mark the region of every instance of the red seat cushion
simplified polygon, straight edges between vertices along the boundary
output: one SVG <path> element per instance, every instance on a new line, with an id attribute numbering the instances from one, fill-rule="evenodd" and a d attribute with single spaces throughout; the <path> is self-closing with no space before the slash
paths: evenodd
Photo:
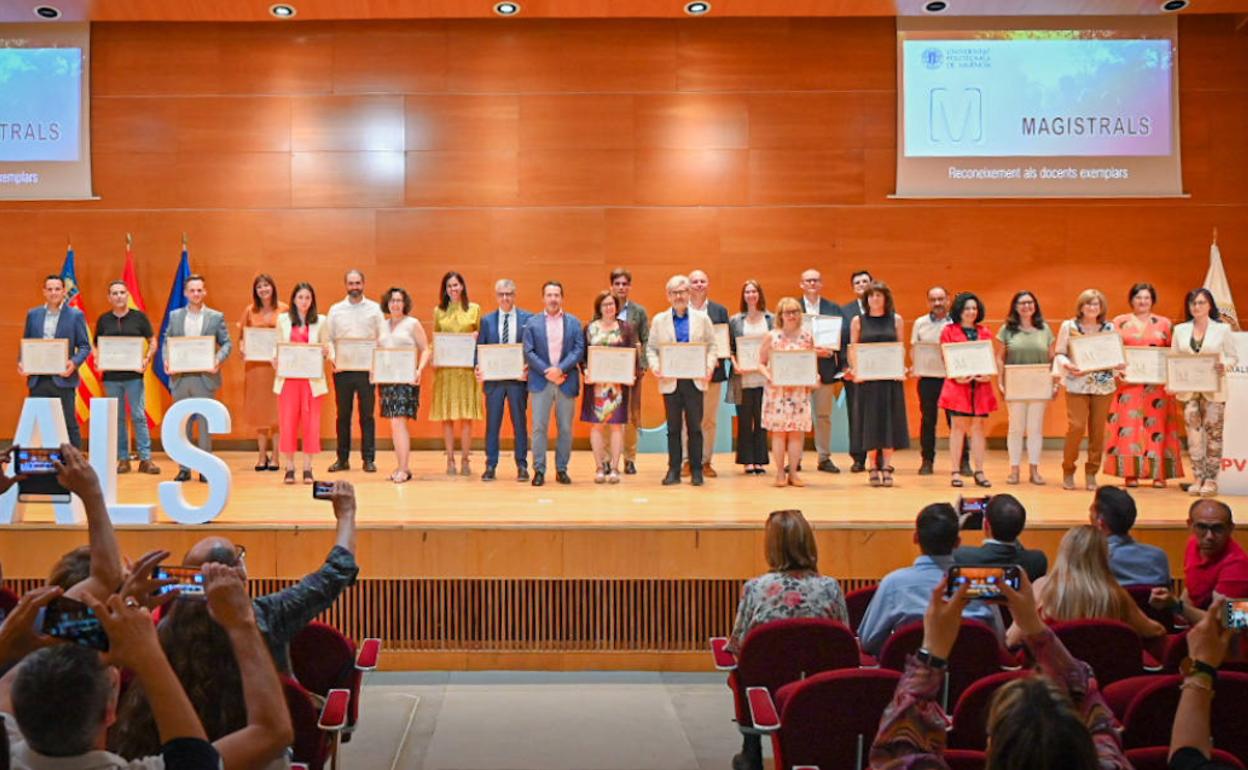
<path id="1" fill-rule="evenodd" d="M 357 656 L 356 667 L 362 670 L 371 670 L 376 668 L 378 664 L 381 645 L 380 639 L 374 638 L 368 638 L 363 641 Z"/>
<path id="2" fill-rule="evenodd" d="M 346 726 L 347 710 L 350 700 L 350 691 L 345 689 L 334 689 L 329 692 L 322 709 L 318 726 L 324 730 L 339 730 Z"/>

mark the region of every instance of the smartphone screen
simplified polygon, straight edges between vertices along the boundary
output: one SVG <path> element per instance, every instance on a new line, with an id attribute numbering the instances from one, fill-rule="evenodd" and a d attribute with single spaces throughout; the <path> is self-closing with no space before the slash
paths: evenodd
<path id="1" fill-rule="evenodd" d="M 14 447 L 15 474 L 28 476 L 41 475 L 54 475 L 58 472 L 54 463 L 62 461 L 60 448 L 40 448 Z"/>
<path id="2" fill-rule="evenodd" d="M 196 567 L 167 565 L 159 565 L 153 571 L 153 579 L 175 579 L 177 583 L 165 585 L 158 589 L 157 594 L 164 594 L 175 592 L 184 597 L 199 598 L 204 597 L 204 575 L 200 568 Z"/>
<path id="3" fill-rule="evenodd" d="M 960 530 L 978 530 L 983 528 L 983 518 L 991 496 L 982 496 L 980 497 L 959 497 L 956 505 L 959 521 Z"/>
<path id="4" fill-rule="evenodd" d="M 1225 610 L 1225 627 L 1230 630 L 1241 631 L 1248 630 L 1248 599 L 1232 599 L 1226 601 Z"/>
<path id="5" fill-rule="evenodd" d="M 334 482 L 326 481 L 313 481 L 312 495 L 314 499 L 325 500 L 331 499 L 334 488 Z"/>
<path id="6" fill-rule="evenodd" d="M 40 609 L 36 623 L 42 633 L 101 651 L 108 651 L 109 641 L 102 625 L 91 609 L 81 602 L 63 597 L 59 597 Z"/>
<path id="7" fill-rule="evenodd" d="M 1001 585 L 1007 583 L 1016 590 L 1020 589 L 1021 581 L 1019 567 L 1011 565 L 1006 567 L 988 566 L 955 566 L 950 569 L 946 593 L 951 596 L 962 584 L 969 584 L 968 597 L 973 599 L 994 600 L 1004 600 Z"/>

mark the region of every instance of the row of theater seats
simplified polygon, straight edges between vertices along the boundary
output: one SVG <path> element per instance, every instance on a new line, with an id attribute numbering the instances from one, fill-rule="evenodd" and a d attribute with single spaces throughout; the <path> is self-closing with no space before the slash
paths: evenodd
<path id="1" fill-rule="evenodd" d="M 735 702 L 736 720 L 743 732 L 771 736 L 777 768 L 822 766 L 832 768 L 863 768 L 883 710 L 890 701 L 908 656 L 919 648 L 923 634 L 921 621 L 899 628 L 886 642 L 877 661 L 861 652 L 852 629 L 827 619 L 791 619 L 758 626 L 747 635 L 738 658 L 725 650 L 726 638 L 710 640 L 715 667 L 726 672 Z M 1053 629 L 1073 655 L 1092 666 L 1105 698 L 1124 725 L 1124 746 L 1139 753 L 1138 767 L 1165 766 L 1165 749 L 1160 749 L 1160 765 L 1150 764 L 1151 749 L 1167 742 L 1179 695 L 1177 668 L 1186 653 L 1185 631 L 1168 637 L 1150 654 L 1132 628 L 1114 620 L 1082 620 L 1053 624 Z M 966 620 L 951 654 L 941 702 L 952 719 L 947 760 L 952 768 L 983 767 L 988 709 L 996 689 L 1014 678 L 1028 675 L 1027 661 L 1005 650 L 989 626 Z M 1213 738 L 1230 766 L 1243 767 L 1248 755 L 1248 664 L 1226 663 L 1220 676 L 1213 711 Z M 851 623 L 861 619 L 851 602 Z"/>

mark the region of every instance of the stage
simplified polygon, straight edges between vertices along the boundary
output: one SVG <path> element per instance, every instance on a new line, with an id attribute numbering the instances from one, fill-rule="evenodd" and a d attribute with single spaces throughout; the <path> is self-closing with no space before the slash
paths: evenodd
<path id="1" fill-rule="evenodd" d="M 1087 522 L 1091 492 L 1061 490 L 1059 453 L 1045 453 L 1046 486 L 1005 485 L 1006 453 L 992 450 L 986 470 L 994 487 L 952 489 L 947 473 L 918 477 L 918 452 L 898 452 L 894 488 L 869 488 L 866 474 L 814 472 L 815 454 L 806 452 L 805 488 L 775 488 L 772 475 L 744 476 L 727 453 L 716 457 L 718 477 L 701 486 L 662 487 L 666 456 L 640 455 L 637 476 L 623 476 L 620 485 L 593 484 L 593 462 L 588 451 L 575 451 L 569 470 L 573 485 L 555 484 L 551 468 L 543 488 L 517 482 L 508 458 L 500 464 L 498 481 L 482 483 L 483 455 L 474 451 L 472 477 L 447 476 L 442 452 L 413 452 L 414 479 L 400 486 L 388 481 L 394 455 L 381 451 L 376 475 L 360 471 L 358 452 L 348 474 L 326 474 L 332 455 L 322 454 L 315 467 L 317 479 L 345 478 L 357 485 L 360 582 L 328 616 L 354 636 L 378 635 L 386 640 L 388 668 L 705 668 L 705 638 L 728 632 L 742 580 L 765 570 L 761 527 L 769 510 L 800 508 L 817 529 L 821 568 L 851 590 L 913 561 L 912 524 L 918 509 L 931 502 L 988 492 L 1016 494 L 1029 510 L 1025 545 L 1044 549 L 1052 558 L 1067 527 Z M 256 592 L 287 585 L 318 566 L 333 541 L 334 520 L 329 503 L 312 499 L 309 485 L 284 486 L 281 472 L 255 473 L 253 452 L 224 452 L 234 478 L 229 504 L 221 517 L 205 526 L 178 526 L 159 513 L 156 525 L 119 528 L 123 553 L 132 558 L 159 546 L 180 555 L 202 536 L 221 535 L 247 546 L 246 564 Z M 43 577 L 58 554 L 86 541 L 82 528 L 55 526 L 49 510 L 29 505 L 25 523 L 6 529 L 0 548 L 6 581 L 23 587 Z M 1189 498 L 1173 481 L 1168 489 L 1133 489 L 1139 508 L 1137 538 L 1166 548 L 1176 571 L 1181 563 Z M 156 501 L 156 482 L 170 480 L 177 468 L 161 455 L 162 476 L 120 475 L 119 502 Z M 186 494 L 194 502 L 206 497 L 205 486 L 191 481 Z M 967 542 L 979 542 L 981 534 L 967 532 Z"/>

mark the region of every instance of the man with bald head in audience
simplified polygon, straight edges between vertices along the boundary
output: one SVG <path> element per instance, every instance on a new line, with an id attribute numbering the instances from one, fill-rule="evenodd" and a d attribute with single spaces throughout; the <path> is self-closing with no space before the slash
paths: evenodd
<path id="1" fill-rule="evenodd" d="M 324 563 L 318 570 L 307 575 L 295 585 L 254 599 L 256 620 L 279 670 L 284 673 L 290 673 L 289 642 L 310 622 L 332 605 L 343 591 L 354 583 L 359 571 L 355 558 L 356 534 L 355 520 L 356 502 L 353 487 L 349 482 L 341 481 L 335 483 L 330 500 L 337 525 L 335 542 Z M 200 541 L 189 550 L 183 562 L 191 567 L 213 562 L 245 568 L 244 557 L 245 550 L 223 537 L 209 537 Z"/>
<path id="2" fill-rule="evenodd" d="M 1189 507 L 1188 524 L 1191 535 L 1186 546 L 1184 561 L 1185 588 L 1181 597 L 1176 600 L 1169 588 L 1154 588 L 1149 602 L 1158 609 L 1172 609 L 1193 624 L 1198 623 L 1217 595 L 1231 599 L 1248 597 L 1248 554 L 1233 537 L 1234 529 L 1232 510 L 1225 502 L 1215 499 L 1199 499 Z"/>

